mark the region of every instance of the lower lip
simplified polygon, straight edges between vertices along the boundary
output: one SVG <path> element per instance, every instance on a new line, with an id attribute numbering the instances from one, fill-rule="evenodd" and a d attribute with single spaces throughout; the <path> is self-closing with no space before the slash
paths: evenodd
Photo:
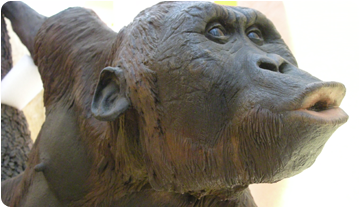
<path id="1" fill-rule="evenodd" d="M 317 112 L 316 111 L 312 111 L 305 109 L 301 109 L 294 111 L 292 112 L 294 112 L 301 115 L 302 116 L 315 120 L 322 123 L 336 123 L 340 124 L 344 123 L 348 120 L 348 116 L 342 109 L 338 107 L 335 107 L 333 108 Z"/>

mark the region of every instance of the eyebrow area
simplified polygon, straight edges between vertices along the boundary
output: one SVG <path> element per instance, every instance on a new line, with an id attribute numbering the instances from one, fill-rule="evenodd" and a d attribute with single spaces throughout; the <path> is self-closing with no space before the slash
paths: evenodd
<path id="1" fill-rule="evenodd" d="M 207 3 L 202 3 L 190 6 L 184 10 L 185 13 L 193 17 L 195 22 L 200 21 L 207 23 L 215 21 L 221 22 L 227 25 L 241 25 L 246 28 L 254 24 L 268 21 L 266 17 L 259 12 L 250 8 L 242 7 L 236 7 L 224 6 L 206 2 Z"/>

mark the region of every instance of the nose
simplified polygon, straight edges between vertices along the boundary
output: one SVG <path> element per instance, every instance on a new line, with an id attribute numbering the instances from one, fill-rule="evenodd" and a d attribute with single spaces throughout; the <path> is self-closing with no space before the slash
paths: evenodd
<path id="1" fill-rule="evenodd" d="M 257 65 L 258 67 L 263 70 L 271 70 L 269 71 L 284 73 L 285 71 L 285 67 L 287 64 L 287 62 L 280 56 L 276 54 L 267 54 L 266 56 L 262 56 L 258 58 Z"/>

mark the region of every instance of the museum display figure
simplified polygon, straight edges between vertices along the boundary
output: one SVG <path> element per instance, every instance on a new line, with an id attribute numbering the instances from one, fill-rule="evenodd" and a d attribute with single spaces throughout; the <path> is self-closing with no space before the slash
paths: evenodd
<path id="1" fill-rule="evenodd" d="M 11 206 L 256 206 L 248 188 L 252 183 L 272 183 L 299 173 L 312 165 L 333 132 L 349 118 L 339 106 L 345 94 L 345 86 L 336 82 L 324 82 L 299 69 L 295 59 L 270 21 L 258 11 L 247 8 L 222 6 L 207 2 L 164 2 L 142 11 L 132 22 L 118 33 L 113 32 L 90 10 L 82 8 L 70 8 L 46 19 L 21 2 L 7 2 L 1 10 L 12 23 L 14 30 L 29 50 L 40 72 L 44 87 L 44 102 L 46 109 L 46 120 L 30 153 L 26 170 L 19 176 L 2 183 L 2 201 Z"/>

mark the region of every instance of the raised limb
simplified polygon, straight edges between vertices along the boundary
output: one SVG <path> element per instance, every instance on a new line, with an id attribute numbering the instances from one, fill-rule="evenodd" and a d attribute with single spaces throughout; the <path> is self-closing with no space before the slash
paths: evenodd
<path id="1" fill-rule="evenodd" d="M 38 13 L 23 2 L 15 1 L 10 1 L 3 5 L 1 10 L 2 14 L 11 21 L 12 27 L 15 32 L 18 36 L 22 42 L 28 49 L 32 56 L 34 52 L 34 39 L 43 22 L 48 18 Z"/>

